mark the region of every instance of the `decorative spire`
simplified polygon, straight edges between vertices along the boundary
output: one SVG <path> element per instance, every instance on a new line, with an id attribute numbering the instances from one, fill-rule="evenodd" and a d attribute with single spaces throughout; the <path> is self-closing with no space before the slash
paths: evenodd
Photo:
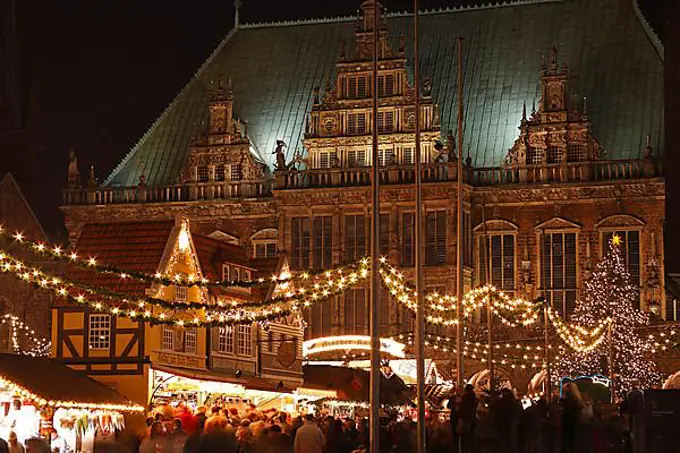
<path id="1" fill-rule="evenodd" d="M 582 117 L 585 120 L 587 120 L 588 116 L 587 102 L 587 98 L 585 95 L 583 98 Z"/>
<path id="2" fill-rule="evenodd" d="M 95 169 L 94 165 L 91 165 L 90 169 L 90 173 L 88 183 L 88 188 L 93 189 L 97 187 L 97 182 L 95 174 Z"/>
<path id="3" fill-rule="evenodd" d="M 232 98 L 233 100 L 233 94 L 232 79 L 230 78 L 228 78 L 227 89 L 227 99 L 231 100 Z"/>
<path id="4" fill-rule="evenodd" d="M 558 66 L 557 61 L 557 49 L 554 45 L 552 48 L 551 57 L 551 62 L 550 69 L 552 73 L 556 73 L 557 71 Z"/>
<path id="5" fill-rule="evenodd" d="M 234 26 L 235 30 L 240 28 L 240 9 L 242 5 L 242 0 L 235 0 L 234 3 L 235 12 L 234 19 Z"/>
<path id="6" fill-rule="evenodd" d="M 74 149 L 69 152 L 68 178 L 68 187 L 74 188 L 78 186 L 80 181 L 80 176 L 78 166 L 78 160 Z"/>
<path id="7" fill-rule="evenodd" d="M 527 115 L 526 100 L 523 104 L 522 115 L 522 123 L 526 123 L 527 121 Z"/>

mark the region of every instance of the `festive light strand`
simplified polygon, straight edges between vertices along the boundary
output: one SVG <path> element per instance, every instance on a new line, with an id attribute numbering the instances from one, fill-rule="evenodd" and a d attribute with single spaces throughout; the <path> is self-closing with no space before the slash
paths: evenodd
<path id="1" fill-rule="evenodd" d="M 11 334 L 12 348 L 15 353 L 37 357 L 42 357 L 49 356 L 51 345 L 50 341 L 40 336 L 31 328 L 23 322 L 16 316 L 9 314 L 5 314 L 0 320 L 1 324 L 9 325 Z M 27 339 L 33 343 L 33 347 L 29 349 L 22 349 L 18 337 L 19 333 L 23 334 Z"/>

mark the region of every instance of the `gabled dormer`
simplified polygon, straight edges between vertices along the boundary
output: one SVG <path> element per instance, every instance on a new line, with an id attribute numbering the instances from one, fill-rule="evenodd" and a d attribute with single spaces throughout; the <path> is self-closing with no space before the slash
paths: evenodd
<path id="1" fill-rule="evenodd" d="M 512 166 L 555 164 L 599 160 L 604 156 L 603 148 L 592 134 L 587 111 L 587 99 L 583 97 L 580 110 L 569 104 L 569 74 L 566 65 L 559 68 L 556 49 L 553 48 L 550 65 L 543 64 L 541 71 L 541 97 L 537 111 L 533 108 L 528 119 L 525 104 L 519 129 L 521 133 L 506 156 L 506 164 Z"/>
<path id="2" fill-rule="evenodd" d="M 244 181 L 250 182 L 263 180 L 265 176 L 264 165 L 255 158 L 250 149 L 250 142 L 246 133 L 242 129 L 242 124 L 233 118 L 233 95 L 230 80 L 225 88 L 221 77 L 211 86 L 208 107 L 209 114 L 208 123 L 192 139 L 189 158 L 181 175 L 181 182 L 212 183 Z"/>
<path id="3" fill-rule="evenodd" d="M 322 96 L 320 88 L 315 88 L 312 107 L 306 126 L 304 145 L 307 151 L 307 163 L 309 168 L 346 168 L 370 166 L 370 148 L 373 120 L 372 116 L 373 70 L 374 1 L 368 0 L 362 3 L 358 13 L 354 41 L 349 47 L 342 43 L 336 66 L 335 80 L 329 80 Z M 379 24 L 380 29 L 378 83 L 379 113 L 376 121 L 381 143 L 381 165 L 412 164 L 414 160 L 415 124 L 415 87 L 409 82 L 405 49 L 405 37 L 401 37 L 398 48 L 394 50 L 389 42 L 389 32 L 384 8 L 379 4 L 380 15 Z M 435 160 L 434 140 L 439 137 L 439 111 L 432 98 L 430 81 L 424 81 L 421 93 L 421 128 L 424 159 L 427 163 Z"/>

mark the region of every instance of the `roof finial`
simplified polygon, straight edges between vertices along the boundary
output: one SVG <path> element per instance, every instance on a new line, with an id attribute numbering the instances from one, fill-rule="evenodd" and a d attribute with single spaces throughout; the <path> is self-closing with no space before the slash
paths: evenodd
<path id="1" fill-rule="evenodd" d="M 533 117 L 536 113 L 536 103 L 534 98 L 532 101 L 532 109 L 531 113 Z"/>
<path id="2" fill-rule="evenodd" d="M 233 90 L 232 81 L 231 77 L 229 77 L 227 83 L 227 99 L 232 99 L 233 97 Z"/>
<path id="3" fill-rule="evenodd" d="M 583 102 L 582 115 L 583 119 L 587 119 L 588 115 L 587 102 L 587 98 L 585 95 L 583 98 Z"/>
<path id="4" fill-rule="evenodd" d="M 526 122 L 527 120 L 527 113 L 526 102 L 525 100 L 523 104 L 522 115 L 522 122 Z"/>
<path id="5" fill-rule="evenodd" d="M 240 9 L 242 5 L 242 0 L 235 0 L 234 3 L 235 12 L 234 19 L 234 26 L 235 30 L 240 28 Z"/>
<path id="6" fill-rule="evenodd" d="M 552 72 L 556 72 L 557 70 L 557 49 L 555 46 L 552 47 L 551 64 L 550 68 Z"/>
<path id="7" fill-rule="evenodd" d="M 76 155 L 75 150 L 71 149 L 69 153 L 68 178 L 68 183 L 69 187 L 74 188 L 79 185 L 80 176 L 79 178 L 78 160 Z"/>

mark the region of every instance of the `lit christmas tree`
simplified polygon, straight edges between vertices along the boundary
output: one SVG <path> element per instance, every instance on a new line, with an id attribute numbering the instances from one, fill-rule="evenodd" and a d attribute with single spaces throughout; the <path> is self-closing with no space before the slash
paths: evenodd
<path id="1" fill-rule="evenodd" d="M 612 346 L 610 350 L 609 332 L 597 347 L 587 352 L 577 352 L 566 346 L 557 361 L 553 377 L 559 379 L 565 376 L 575 377 L 584 375 L 603 374 L 611 376 L 609 368 L 610 354 L 613 360 L 615 394 L 622 396 L 629 390 L 636 379 L 644 389 L 660 384 L 660 376 L 653 361 L 645 358 L 649 352 L 644 339 L 636 332 L 636 328 L 647 325 L 649 321 L 647 315 L 634 307 L 634 303 L 639 296 L 637 289 L 632 283 L 622 254 L 620 237 L 615 234 L 610 242 L 608 252 L 584 285 L 583 299 L 577 303 L 571 322 L 587 328 L 593 328 L 607 318 L 611 318 L 611 328 Z"/>

